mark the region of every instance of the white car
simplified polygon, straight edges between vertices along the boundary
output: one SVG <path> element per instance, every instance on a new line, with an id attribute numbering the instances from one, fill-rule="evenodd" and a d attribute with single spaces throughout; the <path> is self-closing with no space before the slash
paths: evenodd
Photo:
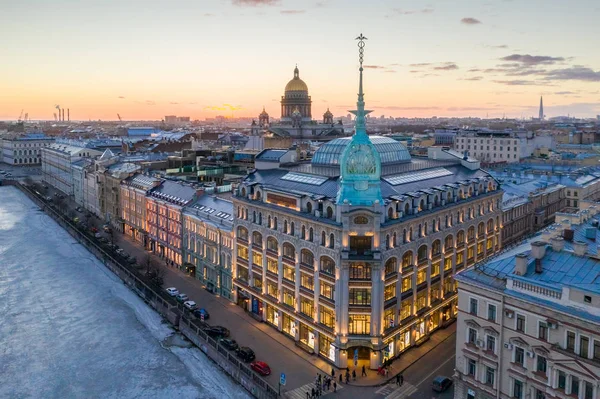
<path id="1" fill-rule="evenodd" d="M 194 310 L 197 306 L 197 304 L 193 301 L 186 301 L 185 303 L 184 301 L 184 305 L 187 309 L 191 310 Z"/>
<path id="2" fill-rule="evenodd" d="M 173 297 L 179 294 L 179 293 L 178 289 L 174 287 L 169 287 L 171 288 L 167 288 L 166 291 L 169 295 Z"/>

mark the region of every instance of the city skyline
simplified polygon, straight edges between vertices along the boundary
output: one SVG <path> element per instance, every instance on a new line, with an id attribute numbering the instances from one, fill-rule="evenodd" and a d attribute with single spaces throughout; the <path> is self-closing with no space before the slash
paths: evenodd
<path id="1" fill-rule="evenodd" d="M 313 100 L 313 118 L 318 119 L 328 107 L 336 116 L 346 115 L 353 106 L 358 60 L 354 51 L 354 38 L 362 31 L 370 40 L 365 56 L 366 99 L 374 116 L 415 117 L 446 116 L 532 117 L 538 114 L 540 96 L 544 96 L 544 112 L 547 117 L 570 114 L 579 117 L 593 117 L 600 113 L 600 58 L 591 39 L 600 36 L 600 29 L 594 22 L 600 14 L 600 7 L 591 1 L 580 1 L 576 6 L 556 2 L 529 2 L 505 1 L 482 4 L 467 0 L 452 4 L 441 2 L 375 1 L 366 9 L 357 1 L 313 1 L 300 4 L 285 0 L 229 0 L 218 2 L 181 2 L 174 4 L 152 0 L 144 10 L 134 3 L 104 2 L 55 2 L 27 1 L 2 7 L 7 21 L 0 29 L 6 62 L 0 66 L 0 119 L 16 120 L 22 108 L 33 119 L 53 119 L 55 103 L 71 111 L 71 120 L 117 120 L 117 112 L 126 120 L 158 120 L 170 114 L 202 119 L 218 115 L 256 117 L 264 106 L 272 117 L 280 117 L 280 98 L 296 64 Z M 23 29 L 22 15 L 27 15 L 27 29 Z"/>

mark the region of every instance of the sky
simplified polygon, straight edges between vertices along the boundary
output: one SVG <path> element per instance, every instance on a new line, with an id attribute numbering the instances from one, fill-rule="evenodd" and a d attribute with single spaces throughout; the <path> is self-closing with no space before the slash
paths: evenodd
<path id="1" fill-rule="evenodd" d="M 190 116 L 196 120 L 218 115 L 256 117 L 264 106 L 273 118 L 281 116 L 279 102 L 296 64 L 313 100 L 313 117 L 319 120 L 328 107 L 338 117 L 355 108 L 358 76 L 358 53 L 355 38 L 362 32 L 368 39 L 365 50 L 365 101 L 373 116 L 418 117 L 442 116 L 537 117 L 540 96 L 544 97 L 546 116 L 568 115 L 591 118 L 600 112 L 600 4 L 595 0 L 450 0 L 432 1 L 410 0 L 173 0 L 169 1 L 147 0 L 7 0 L 0 2 L 0 119 L 15 120 L 23 109 L 31 119 L 53 119 L 56 105 L 70 109 L 71 120 L 117 120 L 117 112 L 125 120 L 160 120 L 166 115 Z"/>

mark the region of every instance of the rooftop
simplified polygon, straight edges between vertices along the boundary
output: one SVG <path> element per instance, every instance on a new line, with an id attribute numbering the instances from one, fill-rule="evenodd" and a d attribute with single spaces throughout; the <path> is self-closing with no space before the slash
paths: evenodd
<path id="1" fill-rule="evenodd" d="M 158 199 L 181 206 L 188 204 L 194 197 L 197 191 L 195 188 L 185 184 L 168 180 L 164 180 L 160 185 L 150 191 L 149 195 Z"/>
<path id="2" fill-rule="evenodd" d="M 370 136 L 369 138 L 379 153 L 382 167 L 394 164 L 410 162 L 411 157 L 405 146 L 400 142 L 388 137 L 376 136 Z M 345 137 L 335 139 L 324 144 L 316 151 L 312 159 L 312 165 L 331 166 L 338 166 L 343 152 L 350 142 L 353 137 Z"/>
<path id="3" fill-rule="evenodd" d="M 197 200 L 185 207 L 184 214 L 190 215 L 194 215 L 205 221 L 211 222 L 215 225 L 222 226 L 226 226 L 228 230 L 232 230 L 234 217 L 233 214 L 233 203 L 214 195 L 202 195 Z"/>

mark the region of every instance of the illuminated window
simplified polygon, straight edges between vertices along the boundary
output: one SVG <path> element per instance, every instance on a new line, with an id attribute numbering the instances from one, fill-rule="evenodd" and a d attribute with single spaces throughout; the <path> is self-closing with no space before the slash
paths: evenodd
<path id="1" fill-rule="evenodd" d="M 396 284 L 395 282 L 391 284 L 384 287 L 384 300 L 386 301 L 391 299 L 395 297 L 396 295 Z"/>

